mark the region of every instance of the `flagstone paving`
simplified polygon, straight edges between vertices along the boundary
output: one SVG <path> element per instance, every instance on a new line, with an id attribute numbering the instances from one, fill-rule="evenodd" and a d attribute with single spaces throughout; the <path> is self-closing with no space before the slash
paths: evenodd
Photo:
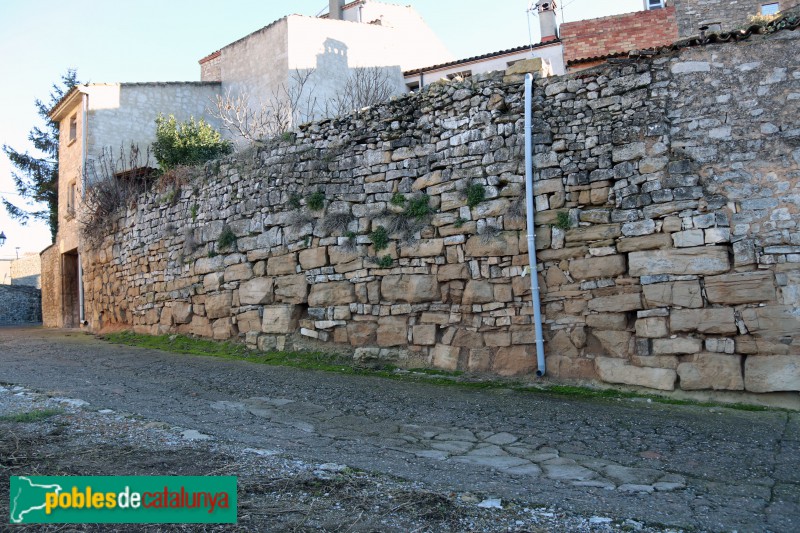
<path id="1" fill-rule="evenodd" d="M 503 390 L 477 390 L 290 369 L 111 345 L 77 332 L 0 328 L 0 382 L 18 384 L 58 396 L 84 400 L 93 408 L 132 413 L 151 421 L 184 428 L 186 438 L 242 443 L 263 454 L 278 454 L 310 461 L 329 462 L 423 482 L 432 488 L 522 501 L 529 505 L 557 505 L 576 511 L 699 530 L 800 531 L 800 413 L 775 410 L 754 412 L 715 407 L 665 405 L 641 400 L 585 400 Z"/>

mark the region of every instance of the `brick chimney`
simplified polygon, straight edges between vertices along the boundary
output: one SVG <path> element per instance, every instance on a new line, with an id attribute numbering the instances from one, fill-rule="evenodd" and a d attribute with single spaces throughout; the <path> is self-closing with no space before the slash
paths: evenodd
<path id="1" fill-rule="evenodd" d="M 331 20 L 343 20 L 343 6 L 346 0 L 329 0 L 329 14 L 328 18 Z"/>
<path id="2" fill-rule="evenodd" d="M 541 38 L 541 42 L 555 41 L 558 37 L 558 27 L 556 13 L 557 4 L 555 0 L 537 0 L 536 5 L 540 22 Z"/>

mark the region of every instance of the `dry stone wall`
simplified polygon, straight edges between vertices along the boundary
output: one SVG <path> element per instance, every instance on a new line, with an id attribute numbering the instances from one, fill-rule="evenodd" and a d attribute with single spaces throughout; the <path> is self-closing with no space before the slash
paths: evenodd
<path id="1" fill-rule="evenodd" d="M 0 285 L 0 325 L 5 325 L 39 323 L 42 321 L 41 302 L 41 290 L 36 288 L 22 285 Z"/>
<path id="2" fill-rule="evenodd" d="M 350 349 L 360 361 L 382 360 L 504 375 L 531 375 L 536 367 L 524 210 L 523 103 L 522 76 L 511 71 L 442 84 L 344 118 L 316 123 L 237 157 L 206 165 L 203 175 L 177 193 L 152 192 L 119 220 L 119 231 L 84 254 L 87 312 L 94 329 L 121 323 L 147 333 L 185 333 L 220 339 L 236 338 L 264 350 L 300 346 L 304 338 Z M 800 97 L 800 70 L 787 61 L 797 50 L 798 34 L 784 32 L 739 43 L 691 49 L 645 60 L 626 60 L 569 76 L 537 79 L 535 102 L 536 232 L 548 375 L 671 390 L 800 391 L 800 230 L 800 131 L 797 120 Z"/>

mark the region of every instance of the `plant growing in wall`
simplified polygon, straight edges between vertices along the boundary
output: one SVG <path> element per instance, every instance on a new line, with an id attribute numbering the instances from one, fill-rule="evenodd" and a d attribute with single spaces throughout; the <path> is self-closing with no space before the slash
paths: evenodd
<path id="1" fill-rule="evenodd" d="M 433 214 L 434 210 L 429 204 L 430 198 L 427 194 L 420 194 L 406 199 L 405 209 L 400 213 L 386 213 L 389 220 L 389 225 L 388 232 L 400 234 L 404 242 L 411 242 L 414 238 L 414 234 L 425 226 L 428 217 Z"/>
<path id="2" fill-rule="evenodd" d="M 374 246 L 376 251 L 380 251 L 388 248 L 389 240 L 388 232 L 384 226 L 378 226 L 369 236 Z"/>
<path id="3" fill-rule="evenodd" d="M 571 226 L 571 222 L 569 214 L 567 211 L 559 211 L 556 215 L 556 221 L 554 225 L 556 227 L 563 230 L 568 230 Z"/>
<path id="4" fill-rule="evenodd" d="M 301 207 L 301 202 L 302 198 L 299 194 L 295 193 L 291 193 L 289 197 L 288 204 L 290 208 L 295 209 L 300 209 Z"/>
<path id="5" fill-rule="evenodd" d="M 486 192 L 484 185 L 479 183 L 473 183 L 469 184 L 465 191 L 467 199 L 467 205 L 472 209 L 485 200 Z"/>
<path id="6" fill-rule="evenodd" d="M 324 209 L 325 196 L 324 191 L 318 190 L 308 196 L 306 200 L 306 204 L 310 210 L 314 211 L 318 211 Z"/>
<path id="7" fill-rule="evenodd" d="M 384 256 L 379 259 L 378 258 L 377 265 L 381 268 L 382 268 L 386 269 L 391 267 L 394 263 L 394 262 L 393 258 L 389 255 L 384 255 Z"/>
<path id="8" fill-rule="evenodd" d="M 222 139 L 220 133 L 202 120 L 196 122 L 193 117 L 186 121 L 179 123 L 173 115 L 165 116 L 161 114 L 156 118 L 156 140 L 153 144 L 153 153 L 161 169 L 166 171 L 181 165 L 198 165 L 232 152 L 232 146 L 229 142 Z"/>
<path id="9" fill-rule="evenodd" d="M 220 251 L 232 248 L 236 242 L 236 237 L 232 229 L 226 224 L 223 228 L 221 233 L 217 241 L 217 247 Z"/>
<path id="10" fill-rule="evenodd" d="M 395 206 L 399 207 L 403 207 L 406 203 L 406 199 L 404 195 L 403 194 L 399 192 L 395 192 L 390 200 L 390 203 Z"/>
<path id="11" fill-rule="evenodd" d="M 326 235 L 344 235 L 347 233 L 348 227 L 353 220 L 353 216 L 349 213 L 331 213 L 326 216 L 322 222 L 321 229 Z"/>

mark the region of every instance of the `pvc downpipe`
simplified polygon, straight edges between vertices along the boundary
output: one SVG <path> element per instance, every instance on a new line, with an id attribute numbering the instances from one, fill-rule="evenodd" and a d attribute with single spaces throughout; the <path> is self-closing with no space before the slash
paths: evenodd
<path id="1" fill-rule="evenodd" d="M 544 376 L 546 371 L 545 358 L 543 345 L 542 322 L 535 242 L 533 177 L 532 130 L 532 106 L 533 78 L 532 74 L 527 74 L 525 78 L 525 171 L 527 227 L 527 239 L 530 270 L 531 288 L 535 327 L 535 341 L 537 356 L 537 368 L 536 375 L 540 377 Z"/>

